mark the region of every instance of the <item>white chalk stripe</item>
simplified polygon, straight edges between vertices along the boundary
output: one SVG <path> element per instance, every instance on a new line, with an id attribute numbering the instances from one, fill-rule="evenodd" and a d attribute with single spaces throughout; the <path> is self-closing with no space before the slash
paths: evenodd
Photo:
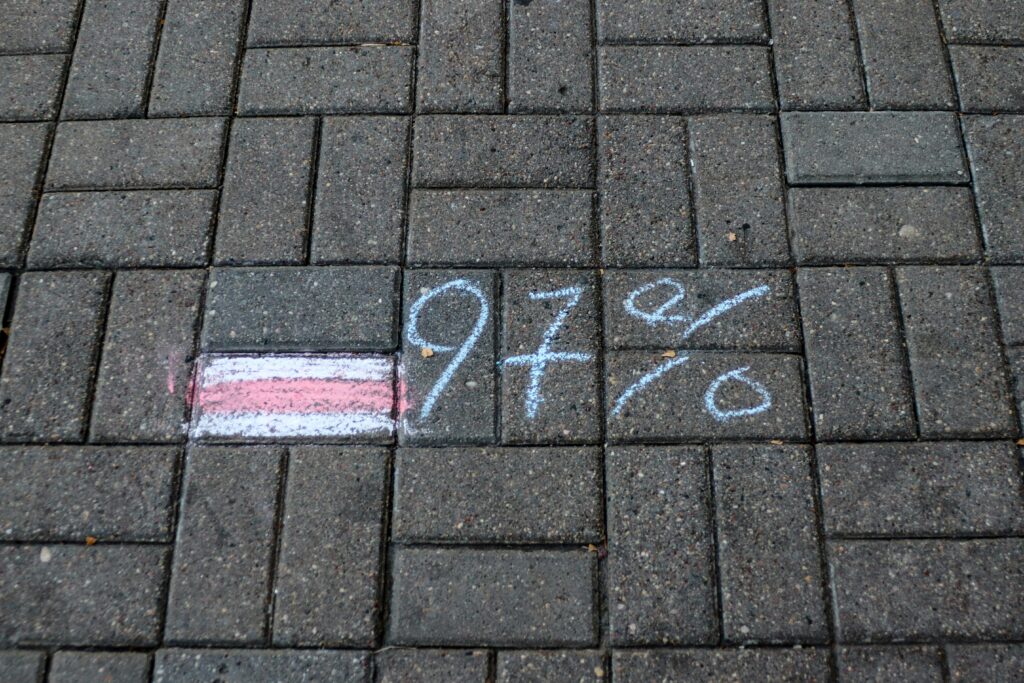
<path id="1" fill-rule="evenodd" d="M 308 436 L 315 437 L 346 436 L 375 433 L 389 435 L 393 433 L 395 425 L 390 415 L 379 413 L 314 414 L 244 412 L 240 413 L 219 413 L 201 414 L 196 421 L 192 436 L 196 438 L 213 437 L 240 437 L 267 438 Z"/>
<path id="2" fill-rule="evenodd" d="M 333 379 L 390 381 L 393 373 L 393 361 L 390 356 L 340 354 L 331 356 L 282 355 L 268 356 L 241 356 L 211 355 L 205 356 L 199 379 L 202 387 L 225 382 L 271 379 Z"/>

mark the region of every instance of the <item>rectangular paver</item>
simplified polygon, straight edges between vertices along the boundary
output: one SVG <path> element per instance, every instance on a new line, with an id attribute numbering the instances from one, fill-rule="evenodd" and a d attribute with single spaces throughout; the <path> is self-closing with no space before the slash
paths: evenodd
<path id="1" fill-rule="evenodd" d="M 601 652 L 594 650 L 542 650 L 522 651 L 509 650 L 499 652 L 497 656 L 495 679 L 497 683 L 559 681 L 584 681 L 605 679 L 607 668 L 604 657 Z"/>
<path id="2" fill-rule="evenodd" d="M 991 268 L 991 272 L 1002 328 L 1004 343 L 1009 346 L 1015 346 L 1024 345 L 1024 266 L 1003 266 Z"/>
<path id="3" fill-rule="evenodd" d="M 416 42 L 415 22 L 416 0 L 377 0 L 370 2 L 363 0 L 253 0 L 247 40 L 250 46 Z"/>
<path id="4" fill-rule="evenodd" d="M 56 117 L 65 66 L 68 60 L 66 55 L 56 54 L 48 55 L 28 55 L 0 56 L 0 120 L 15 121 L 52 119 Z"/>
<path id="5" fill-rule="evenodd" d="M 46 653 L 42 651 L 14 650 L 0 650 L 0 676 L 10 683 L 38 683 L 44 679 L 46 668 Z"/>
<path id="6" fill-rule="evenodd" d="M 449 681 L 455 683 L 486 683 L 488 679 L 488 653 L 483 650 L 468 651 L 464 650 L 411 648 L 393 648 L 389 647 L 377 652 L 374 657 L 374 665 L 377 683 L 406 683 L 410 681 Z"/>
<path id="7" fill-rule="evenodd" d="M 236 650 L 218 649 L 162 649 L 156 652 L 153 673 L 155 683 L 205 683 L 213 679 L 226 683 L 276 683 L 289 680 L 299 680 L 309 683 L 371 683 L 371 663 L 368 653 L 355 650 L 322 651 L 277 649 L 273 650 L 247 649 Z"/>
<path id="8" fill-rule="evenodd" d="M 612 671 L 616 683 L 646 683 L 652 681 L 697 681 L 710 683 L 720 680 L 816 680 L 826 680 L 829 676 L 828 652 L 823 648 L 785 648 L 747 648 L 675 650 L 671 649 L 620 651 L 614 653 Z"/>
<path id="9" fill-rule="evenodd" d="M 945 649 L 948 664 L 950 679 L 956 683 L 983 680 L 1001 683 L 1011 683 L 1024 677 L 1024 644 L 950 644 Z"/>
<path id="10" fill-rule="evenodd" d="M 836 664 L 839 681 L 884 681 L 888 680 L 919 681 L 943 681 L 942 660 L 939 648 L 932 646 L 901 646 L 897 645 L 869 646 L 843 646 L 838 649 L 836 656 Z"/>
<path id="11" fill-rule="evenodd" d="M 583 112 L 592 110 L 592 46 L 590 2 L 586 0 L 557 0 L 556 2 L 508 4 L 508 111 L 513 112 Z"/>
<path id="12" fill-rule="evenodd" d="M 52 0 L 41 4 L 36 0 L 7 0 L 0 9 L 0 53 L 45 52 L 67 51 L 71 48 L 80 3 L 76 0 Z"/>
<path id="13" fill-rule="evenodd" d="M 151 664 L 149 655 L 141 652 L 118 652 L 58 651 L 52 656 L 49 672 L 48 683 L 92 683 L 96 681 L 109 681 L 117 683 L 146 683 L 149 679 Z"/>
<path id="14" fill-rule="evenodd" d="M 949 50 L 956 79 L 962 110 L 966 112 L 1024 112 L 1024 47 L 951 46 Z"/>
<path id="15" fill-rule="evenodd" d="M 711 3 L 699 0 L 597 0 L 599 37 L 602 42 L 630 42 L 652 44 L 663 42 L 701 43 L 760 42 L 767 38 L 761 2 L 753 0 L 719 0 Z"/>
<path id="16" fill-rule="evenodd" d="M 946 34 L 950 42 L 1008 42 L 1024 40 L 1024 15 L 1020 11 L 1020 0 L 937 0 Z"/>
<path id="17" fill-rule="evenodd" d="M 8 267 L 18 265 L 23 245 L 27 235 L 37 198 L 35 193 L 42 169 L 42 161 L 51 126 L 43 123 L 19 123 L 15 124 L 0 124 L 0 155 L 5 161 L 0 167 L 0 266 Z"/>
<path id="18" fill-rule="evenodd" d="M 988 255 L 996 263 L 1024 263 L 1024 231 L 1019 229 L 1024 219 L 1024 195 L 1019 191 L 1024 179 L 1024 116 L 1008 116 L 966 116 L 963 122 L 965 138 L 974 181 L 974 187 Z"/>

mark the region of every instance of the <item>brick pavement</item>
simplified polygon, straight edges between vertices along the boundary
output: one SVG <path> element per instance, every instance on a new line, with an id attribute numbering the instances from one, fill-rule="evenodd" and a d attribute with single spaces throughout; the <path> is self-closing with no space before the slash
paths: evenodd
<path id="1" fill-rule="evenodd" d="M 1024 0 L 0 0 L 0 680 L 7 682 L 371 681 L 1024 680 L 1024 80 Z M 351 377 L 269 377 L 278 394 L 268 395 L 262 355 L 364 353 L 399 371 L 369 386 L 357 355 L 331 360 Z M 192 412 L 243 409 L 279 410 L 279 433 L 240 419 L 226 432 L 190 430 Z M 337 426 L 382 395 L 395 424 L 369 431 Z M 204 353 L 222 359 L 195 390 L 189 377 Z M 233 371 L 238 385 L 214 402 L 204 391 Z M 308 373 L 321 365 L 285 360 L 278 366 Z"/>

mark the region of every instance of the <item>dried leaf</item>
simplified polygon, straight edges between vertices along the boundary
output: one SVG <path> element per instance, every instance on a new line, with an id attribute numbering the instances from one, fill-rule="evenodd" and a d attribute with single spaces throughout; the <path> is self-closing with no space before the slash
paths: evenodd
<path id="1" fill-rule="evenodd" d="M 783 445 L 784 441 L 776 439 L 772 439 L 771 441 L 770 439 L 770 443 L 774 445 Z"/>
<path id="2" fill-rule="evenodd" d="M 728 232 L 726 236 L 727 240 L 731 242 L 734 242 L 738 240 L 736 233 L 732 232 Z"/>
<path id="3" fill-rule="evenodd" d="M 665 351 L 661 354 L 661 357 L 666 358 L 675 358 L 677 354 L 675 350 L 670 349 Z"/>
<path id="4" fill-rule="evenodd" d="M 95 545 L 97 542 L 97 538 L 93 536 L 86 536 L 85 541 L 85 545 L 90 546 Z"/>
<path id="5" fill-rule="evenodd" d="M 433 350 L 427 347 L 421 349 L 420 353 L 423 358 L 428 358 L 433 356 L 434 354 Z"/>

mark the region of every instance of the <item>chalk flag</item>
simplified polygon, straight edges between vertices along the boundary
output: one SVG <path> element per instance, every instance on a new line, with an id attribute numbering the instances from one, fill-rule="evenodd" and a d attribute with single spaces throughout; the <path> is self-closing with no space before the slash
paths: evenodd
<path id="1" fill-rule="evenodd" d="M 308 437 L 316 438 L 365 436 L 386 438 L 394 432 L 394 362 L 392 357 L 366 354 L 289 355 L 206 355 L 199 359 L 192 396 L 193 410 L 192 437 L 200 439 L 250 439 L 269 440 Z"/>

